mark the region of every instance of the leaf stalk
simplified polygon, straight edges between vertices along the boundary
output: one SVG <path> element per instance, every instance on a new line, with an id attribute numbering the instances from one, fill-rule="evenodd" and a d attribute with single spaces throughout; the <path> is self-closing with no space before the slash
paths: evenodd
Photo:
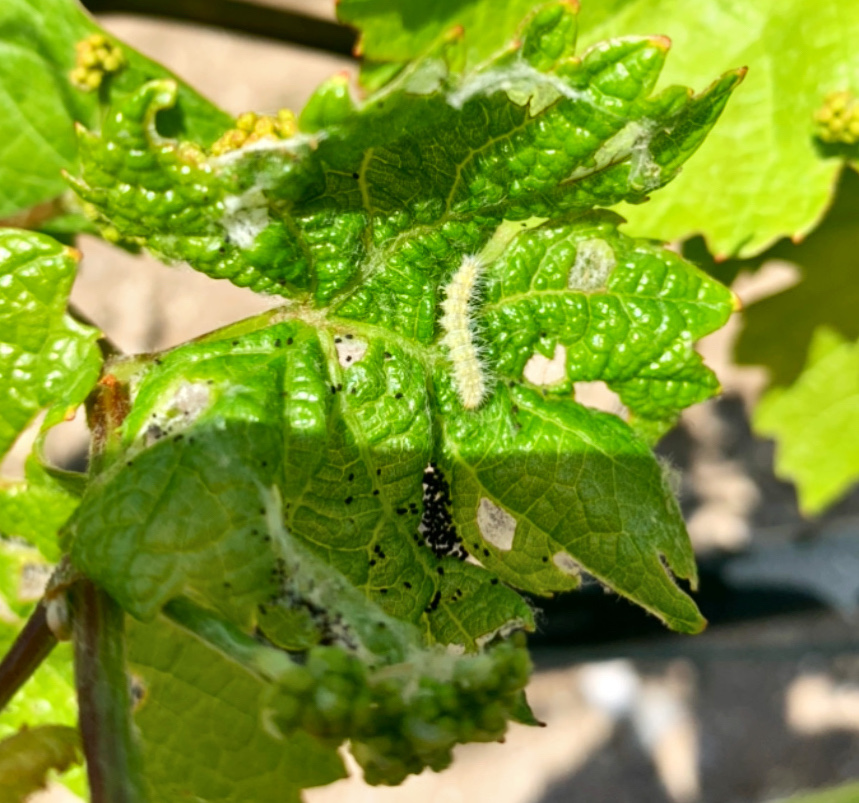
<path id="1" fill-rule="evenodd" d="M 0 664 L 0 711 L 2 711 L 15 694 L 48 656 L 58 642 L 48 626 L 44 601 L 40 602 L 28 620 L 25 626 Z"/>
<path id="2" fill-rule="evenodd" d="M 75 654 L 75 676 L 80 712 L 80 729 L 86 761 L 92 803 L 145 803 L 147 797 L 142 784 L 141 759 L 131 719 L 131 702 L 129 684 L 125 664 L 124 612 L 111 597 L 88 580 L 81 580 L 70 590 L 70 598 L 73 614 Z"/>

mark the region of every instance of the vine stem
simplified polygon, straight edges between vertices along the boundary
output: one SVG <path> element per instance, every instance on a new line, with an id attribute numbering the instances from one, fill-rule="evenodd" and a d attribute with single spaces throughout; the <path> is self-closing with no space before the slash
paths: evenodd
<path id="1" fill-rule="evenodd" d="M 132 720 L 130 685 L 125 659 L 125 612 L 109 595 L 86 578 L 79 578 L 66 590 L 73 628 L 75 679 L 79 709 L 79 724 L 86 763 L 92 803 L 144 803 L 147 799 L 142 780 L 142 762 Z M 100 380 L 86 402 L 88 422 L 92 433 L 90 459 L 91 477 L 101 471 L 107 456 L 116 445 L 118 429 L 130 409 L 128 388 L 108 372 Z"/>
<path id="2" fill-rule="evenodd" d="M 145 803 L 147 798 L 142 785 L 141 760 L 131 719 L 131 704 L 129 682 L 125 667 L 124 612 L 111 597 L 88 580 L 80 580 L 69 592 L 73 618 L 75 653 L 75 675 L 80 715 L 80 730 L 85 756 L 92 803 Z"/>
<path id="3" fill-rule="evenodd" d="M 338 23 L 286 9 L 235 0 L 84 0 L 85 7 L 93 14 L 116 13 L 129 13 L 166 18 L 209 25 L 251 34 L 287 43 L 311 48 L 343 56 L 352 56 L 358 38 L 355 31 Z"/>
<path id="4" fill-rule="evenodd" d="M 0 712 L 4 709 L 8 702 L 46 658 L 57 644 L 57 640 L 48 626 L 44 602 L 40 602 L 0 664 Z"/>

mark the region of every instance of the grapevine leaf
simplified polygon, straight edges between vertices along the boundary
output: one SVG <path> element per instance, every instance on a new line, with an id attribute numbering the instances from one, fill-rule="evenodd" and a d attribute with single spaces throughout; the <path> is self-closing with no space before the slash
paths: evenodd
<path id="1" fill-rule="evenodd" d="M 65 187 L 60 171 L 75 166 L 77 147 L 73 126 L 75 122 L 96 127 L 103 103 L 116 98 L 149 80 L 173 77 L 171 73 L 125 45 L 121 46 L 125 64 L 123 68 L 103 83 L 100 92 L 86 92 L 74 87 L 70 76 L 75 66 L 75 43 L 104 33 L 74 0 L 4 0 L 0 7 L 0 140 L 3 144 L 0 163 L 0 219 L 63 194 Z M 189 136 L 210 144 L 230 121 L 228 117 L 188 87 L 181 85 L 176 109 L 168 118 L 158 121 L 168 131 Z"/>
<path id="2" fill-rule="evenodd" d="M 787 798 L 782 798 L 772 803 L 851 803 L 856 799 L 859 794 L 859 784 L 855 783 L 848 783 L 840 786 L 801 793 Z"/>
<path id="3" fill-rule="evenodd" d="M 259 605 L 282 593 L 281 562 L 286 559 L 270 529 L 267 493 L 274 486 L 283 498 L 283 523 L 307 548 L 388 612 L 425 630 L 430 641 L 454 637 L 467 648 L 511 622 L 531 623 L 530 611 L 512 590 L 492 587 L 490 575 L 453 558 L 438 558 L 418 533 L 424 494 L 422 480 L 432 449 L 425 369 L 395 340 L 359 340 L 289 321 L 223 339 L 216 337 L 167 353 L 134 379 L 137 389 L 133 407 L 122 428 L 122 452 L 91 484 L 71 526 L 73 560 L 135 615 L 151 619 L 168 600 L 182 592 L 200 598 L 240 623 L 249 624 Z M 467 630 L 452 628 L 450 605 L 469 610 Z M 441 595 L 444 578 L 462 580 L 456 600 Z M 364 355 L 349 363 L 337 348 L 349 342 Z"/>
<path id="4" fill-rule="evenodd" d="M 100 352 L 96 343 L 99 332 L 70 318 L 65 311 L 79 256 L 76 252 L 43 235 L 4 228 L 0 233 L 0 297 L 3 303 L 0 312 L 0 409 L 4 410 L 0 423 L 0 455 L 4 455 L 37 413 L 48 406 L 57 405 L 64 410 L 72 409 L 81 403 L 98 378 L 101 362 Z"/>
<path id="5" fill-rule="evenodd" d="M 695 340 L 723 326 L 737 303 L 729 290 L 673 253 L 651 242 L 631 239 L 616 231 L 620 219 L 610 212 L 600 212 L 567 219 L 518 234 L 508 250 L 488 269 L 483 328 L 492 363 L 502 377 L 520 377 L 530 359 L 539 354 L 561 360 L 569 382 L 604 380 L 636 417 L 647 419 L 670 419 L 677 411 L 716 394 L 719 383 L 692 347 Z"/>
<path id="6" fill-rule="evenodd" d="M 73 675 L 71 645 L 61 642 L 0 713 L 0 737 L 8 737 L 24 727 L 34 728 L 41 725 L 62 725 L 73 727 L 77 725 L 77 711 Z M 52 568 L 36 549 L 0 538 L 0 609 L 3 613 L 0 623 L 0 655 L 5 654 L 14 641 L 21 626 L 32 611 L 35 603 L 41 596 L 43 588 Z M 79 766 L 64 774 L 60 780 L 78 794 L 83 794 L 85 787 L 84 771 Z"/>
<path id="7" fill-rule="evenodd" d="M 28 459 L 25 468 L 25 481 L 17 481 L 0 479 L 0 535 L 21 538 L 36 546 L 47 559 L 56 562 L 61 556 L 57 535 L 78 504 L 80 498 L 47 472 L 35 456 L 31 455 Z"/>
<path id="8" fill-rule="evenodd" d="M 737 268 L 754 269 L 767 260 L 786 260 L 800 267 L 803 278 L 797 285 L 749 305 L 744 312 L 744 326 L 735 349 L 735 358 L 740 364 L 762 365 L 767 368 L 773 384 L 785 386 L 795 382 L 806 365 L 814 330 L 823 325 L 850 340 L 859 339 L 859 318 L 856 314 L 859 297 L 856 281 L 857 269 L 856 244 L 859 239 L 859 177 L 852 171 L 845 170 L 834 205 L 820 226 L 805 240 L 797 245 L 784 240 L 753 261 L 738 262 Z"/>
<path id="9" fill-rule="evenodd" d="M 360 29 L 360 39 L 355 51 L 363 57 L 361 79 L 365 88 L 376 89 L 396 75 L 406 64 L 437 48 L 440 43 L 453 36 L 461 39 L 459 62 L 461 69 L 468 71 L 508 46 L 524 28 L 523 19 L 539 7 L 540 15 L 532 25 L 540 47 L 556 58 L 571 50 L 575 43 L 576 18 L 574 4 L 566 2 L 539 3 L 534 0 L 516 0 L 499 5 L 488 0 L 481 0 L 464 4 L 456 0 L 406 4 L 382 0 L 341 0 L 337 7 L 339 20 Z M 546 42 L 538 34 L 546 30 Z"/>
<path id="10" fill-rule="evenodd" d="M 754 425 L 759 432 L 777 439 L 775 465 L 779 475 L 796 482 L 801 510 L 808 514 L 818 513 L 845 493 L 859 478 L 859 444 L 855 438 L 845 437 L 845 433 L 853 432 L 859 411 L 859 344 L 847 341 L 831 330 L 821 328 L 815 333 L 806 368 L 796 381 L 788 388 L 773 387 L 761 400 L 754 414 Z"/>
<path id="11" fill-rule="evenodd" d="M 451 558 L 437 559 L 418 532 L 421 508 L 428 502 L 421 480 L 435 450 L 423 368 L 394 340 L 367 341 L 360 329 L 335 334 L 290 322 L 185 347 L 164 355 L 133 380 L 137 390 L 134 406 L 123 427 L 121 455 L 90 486 L 72 525 L 72 559 L 134 614 L 149 619 L 173 596 L 189 592 L 246 625 L 258 605 L 282 593 L 282 554 L 268 545 L 271 531 L 263 488 L 278 487 L 285 501 L 283 519 L 296 537 L 386 610 L 425 629 L 429 640 L 450 641 L 471 648 L 509 622 L 529 623 L 530 613 L 506 587 L 493 585 L 490 574 Z M 594 487 L 607 496 L 630 494 L 617 507 L 635 506 L 635 522 L 624 512 L 612 527 L 590 527 L 601 502 L 586 500 L 582 521 L 567 537 L 583 538 L 610 530 L 651 555 L 654 598 L 620 577 L 623 566 L 582 562 L 588 569 L 654 610 L 662 603 L 671 625 L 692 630 L 701 622 L 677 601 L 684 598 L 664 573 L 658 558 L 660 549 L 680 576 L 695 576 L 677 508 L 667 498 L 655 460 L 622 422 L 606 415 L 605 427 L 622 446 L 616 460 L 630 463 L 628 480 L 607 481 L 594 463 Z M 507 573 L 509 584 L 543 592 L 574 587 L 565 565 L 552 564 L 548 573 L 540 562 L 544 580 L 535 586 L 526 574 Z M 583 445 L 563 442 L 564 461 L 555 453 L 535 457 L 529 471 L 544 473 L 548 480 L 566 472 L 565 461 L 578 462 Z M 587 440 L 600 425 L 583 407 L 579 418 L 545 427 L 545 439 L 560 438 L 571 425 Z M 459 410 L 446 372 L 441 372 L 436 392 L 447 393 L 447 416 L 474 423 L 483 419 Z M 499 442 L 491 447 L 499 463 L 517 472 L 519 446 Z M 453 516 L 466 522 L 476 514 L 472 500 L 460 503 L 454 482 Z M 641 471 L 650 476 L 647 493 L 637 496 Z M 537 563 L 559 551 L 546 542 Z M 618 448 L 607 435 L 599 446 L 614 453 Z M 547 401 L 549 412 L 562 409 L 559 401 Z M 481 559 L 485 544 L 471 550 Z M 640 544 L 657 537 L 655 548 Z"/>
<path id="12" fill-rule="evenodd" d="M 29 795 L 45 787 L 49 771 L 53 770 L 62 772 L 72 765 L 82 761 L 79 736 L 76 729 L 65 726 L 54 725 L 22 730 L 0 742 L 0 803 L 19 803 Z"/>
<path id="13" fill-rule="evenodd" d="M 327 784 L 346 775 L 337 752 L 302 731 L 279 738 L 265 727 L 260 714 L 266 685 L 251 673 L 163 619 L 148 624 L 128 623 L 128 660 L 138 701 L 134 717 L 141 736 L 146 777 L 153 803 L 190 799 L 224 803 L 241 803 L 250 799 L 260 803 L 301 802 L 300 789 Z"/>
<path id="14" fill-rule="evenodd" d="M 304 131 L 289 139 L 265 139 L 212 158 L 197 146 L 160 139 L 150 122 L 176 100 L 170 82 L 148 83 L 108 115 L 100 136 L 82 132 L 83 176 L 74 186 L 121 234 L 215 276 L 295 297 L 300 302 L 159 358 L 125 367 L 134 399 L 115 459 L 90 487 L 69 531 L 73 560 L 135 615 L 150 620 L 174 595 L 187 594 L 247 628 L 268 596 L 283 593 L 283 554 L 259 544 L 272 535 L 265 496 L 275 489 L 282 500 L 285 531 L 384 610 L 420 627 L 428 644 L 442 639 L 472 651 L 501 628 L 530 624 L 530 613 L 514 593 L 482 568 L 455 560 L 466 555 L 451 522 L 466 522 L 477 511 L 445 475 L 467 472 L 451 458 L 450 427 L 480 403 L 451 386 L 451 374 L 479 384 L 490 396 L 486 411 L 510 404 L 509 381 L 534 387 L 525 367 L 534 354 L 569 349 L 564 380 L 604 379 L 619 392 L 643 430 L 653 432 L 682 408 L 715 392 L 717 384 L 690 347 L 694 338 L 721 325 L 731 310 L 731 295 L 675 255 L 617 234 L 617 217 L 588 209 L 626 199 L 639 200 L 672 177 L 710 128 L 739 77 L 730 73 L 697 97 L 678 86 L 650 98 L 667 50 L 663 38 L 610 41 L 575 59 L 551 46 L 551 20 L 539 13 L 528 26 L 522 43 L 468 78 L 410 70 L 359 109 L 352 106 L 339 80 L 324 86 L 300 117 Z M 703 621 L 660 564 L 660 554 L 679 576 L 694 579 L 694 566 L 676 506 L 667 501 L 656 462 L 622 421 L 604 441 L 600 422 L 561 400 L 570 387 L 546 387 L 545 429 L 532 437 L 561 438 L 573 464 L 586 452 L 594 489 L 582 517 L 537 561 L 582 542 L 581 564 L 679 629 L 698 630 Z M 547 593 L 572 587 L 571 575 L 555 563 L 538 583 L 507 570 L 506 583 Z M 557 450 L 534 455 L 536 475 L 570 486 Z M 499 439 L 492 460 L 518 466 L 523 446 Z M 640 554 L 645 579 L 635 582 L 610 555 Z M 452 343 L 475 337 L 472 358 L 451 363 Z M 604 454 L 630 465 L 620 481 L 598 466 Z M 482 280 L 470 288 L 457 272 L 461 264 L 478 265 Z M 439 322 L 439 307 L 458 281 L 464 288 Z M 641 494 L 619 487 L 645 476 L 647 490 Z M 610 522 L 600 500 L 623 511 Z"/>
<path id="15" fill-rule="evenodd" d="M 811 0 L 765 0 L 751 4 L 734 2 L 706 3 L 706 24 L 701 24 L 701 4 L 678 4 L 672 0 L 614 0 L 583 3 L 580 22 L 580 40 L 587 45 L 610 36 L 647 32 L 668 35 L 678 46 L 663 78 L 694 85 L 728 65 L 746 64 L 750 75 L 727 110 L 722 124 L 710 135 L 685 174 L 646 205 L 620 209 L 630 221 L 630 231 L 673 241 L 703 232 L 713 254 L 751 256 L 783 236 L 803 237 L 819 222 L 830 200 L 843 159 L 816 139 L 814 114 L 831 91 L 859 89 L 859 56 L 854 45 L 859 35 L 859 17 L 851 0 L 838 0 L 823 6 Z M 802 20 L 802 37 L 797 37 L 797 20 Z"/>
<path id="16" fill-rule="evenodd" d="M 285 140 L 265 140 L 218 157 L 207 157 L 200 149 L 158 138 L 150 122 L 176 101 L 173 84 L 153 81 L 106 118 L 101 136 L 81 131 L 83 176 L 73 185 L 122 236 L 142 243 L 166 259 L 186 261 L 199 270 L 259 291 L 275 292 L 330 305 L 342 315 L 358 319 L 368 317 L 425 342 L 433 337 L 437 287 L 464 253 L 478 251 L 504 218 L 519 220 L 644 199 L 648 193 L 670 181 L 711 128 L 741 75 L 730 72 L 697 97 L 677 86 L 649 98 L 667 53 L 665 39 L 618 39 L 541 73 L 517 50 L 465 82 L 451 76 L 415 86 L 407 80 L 371 98 L 360 108 L 318 103 L 322 116 L 301 121 L 314 130 Z"/>
<path id="17" fill-rule="evenodd" d="M 477 415 L 449 414 L 445 430 L 446 465 L 450 467 L 457 523 L 467 547 L 487 568 L 512 585 L 539 594 L 578 587 L 583 569 L 657 615 L 674 629 L 697 633 L 705 623 L 693 602 L 675 584 L 666 568 L 696 584 L 696 568 L 678 506 L 652 453 L 619 418 L 588 409 L 570 401 L 548 401 L 530 389 L 516 388 L 498 393 Z"/>

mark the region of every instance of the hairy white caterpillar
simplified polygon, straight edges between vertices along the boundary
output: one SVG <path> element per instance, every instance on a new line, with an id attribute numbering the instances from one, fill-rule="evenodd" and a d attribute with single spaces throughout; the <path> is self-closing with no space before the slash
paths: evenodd
<path id="1" fill-rule="evenodd" d="M 441 342 L 447 348 L 453 367 L 453 381 L 463 407 L 470 410 L 478 407 L 486 395 L 487 386 L 479 348 L 474 339 L 473 328 L 473 298 L 484 265 L 476 255 L 465 255 L 460 266 L 446 288 L 446 296 L 441 305 L 443 312 L 440 323 L 445 333 Z"/>

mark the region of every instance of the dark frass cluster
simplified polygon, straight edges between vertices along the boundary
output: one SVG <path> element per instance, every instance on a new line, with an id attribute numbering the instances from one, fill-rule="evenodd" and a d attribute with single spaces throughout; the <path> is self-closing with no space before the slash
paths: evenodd
<path id="1" fill-rule="evenodd" d="M 455 557 L 464 561 L 467 555 L 452 519 L 450 508 L 452 503 L 450 486 L 444 474 L 436 464 L 430 463 L 424 471 L 423 482 L 423 517 L 418 529 L 425 542 L 438 557 Z"/>
<path id="2" fill-rule="evenodd" d="M 409 774 L 417 774 L 427 767 L 439 772 L 452 762 L 452 749 L 457 743 L 498 741 L 504 736 L 508 720 L 532 721 L 522 694 L 532 668 L 521 632 L 475 656 L 455 656 L 441 652 L 429 658 L 423 653 L 420 665 L 404 663 L 370 671 L 362 660 L 336 647 L 317 647 L 309 651 L 307 661 L 282 677 L 271 698 L 267 719 L 283 735 L 302 729 L 319 738 L 334 741 L 350 740 L 353 755 L 363 769 L 366 782 L 373 785 L 399 785 Z"/>

